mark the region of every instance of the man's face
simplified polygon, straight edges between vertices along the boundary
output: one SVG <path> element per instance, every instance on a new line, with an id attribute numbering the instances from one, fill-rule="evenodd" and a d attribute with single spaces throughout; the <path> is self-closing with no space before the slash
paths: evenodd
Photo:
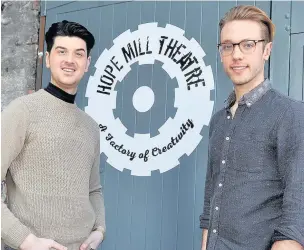
<path id="1" fill-rule="evenodd" d="M 86 71 L 87 73 L 90 62 L 90 58 L 87 57 L 87 53 L 86 42 L 80 38 L 76 37 L 61 36 L 57 36 L 54 40 L 54 44 L 50 52 L 51 53 L 46 52 L 46 67 L 50 69 L 52 78 L 53 84 L 60 86 L 66 89 L 71 89 L 76 88 L 79 82 L 83 76 Z"/>
<path id="2" fill-rule="evenodd" d="M 225 56 L 221 54 L 221 58 L 225 71 L 235 85 L 243 85 L 248 83 L 252 83 L 256 80 L 260 81 L 264 79 L 264 65 L 265 61 L 269 59 L 272 43 L 267 43 L 264 49 L 264 42 L 259 42 L 255 44 L 255 48 L 253 52 L 248 54 L 241 51 L 239 46 L 235 45 L 234 49 L 232 54 Z M 221 44 L 226 43 L 238 43 L 244 40 L 263 40 L 261 27 L 258 22 L 247 20 L 235 20 L 225 24 L 221 32 Z"/>

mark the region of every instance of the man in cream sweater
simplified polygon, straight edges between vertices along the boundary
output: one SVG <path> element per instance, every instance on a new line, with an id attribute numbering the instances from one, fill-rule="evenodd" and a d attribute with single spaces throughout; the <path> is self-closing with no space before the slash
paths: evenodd
<path id="1" fill-rule="evenodd" d="M 5 244 L 14 249 L 31 250 L 45 250 L 49 249 L 66 250 L 79 250 L 96 249 L 103 240 L 105 231 L 105 216 L 103 195 L 101 191 L 99 167 L 100 161 L 100 152 L 99 129 L 97 123 L 90 117 L 76 106 L 74 102 L 79 82 L 88 69 L 90 62 L 89 54 L 95 43 L 93 35 L 84 27 L 77 23 L 63 21 L 52 25 L 46 34 L 47 51 L 46 56 L 46 66 L 51 70 L 51 81 L 47 87 L 29 95 L 18 98 L 12 102 L 8 106 L 2 113 L 2 134 L 1 181 L 6 181 L 8 203 L 1 202 L 2 225 L 1 230 L 2 238 Z"/>

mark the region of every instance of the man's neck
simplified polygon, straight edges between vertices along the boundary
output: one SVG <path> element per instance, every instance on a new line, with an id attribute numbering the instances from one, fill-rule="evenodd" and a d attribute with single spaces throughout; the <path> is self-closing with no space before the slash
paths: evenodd
<path id="1" fill-rule="evenodd" d="M 74 103 L 75 101 L 76 94 L 74 95 L 72 95 L 66 92 L 62 89 L 58 87 L 50 82 L 48 86 L 44 89 L 46 91 L 52 95 L 68 103 Z"/>
<path id="2" fill-rule="evenodd" d="M 236 102 L 238 102 L 241 98 L 243 96 L 248 93 L 253 89 L 257 87 L 259 85 L 264 81 L 264 77 L 261 77 L 251 82 L 241 85 L 234 85 L 234 89 L 236 98 Z"/>
<path id="3" fill-rule="evenodd" d="M 51 78 L 51 83 L 55 86 L 59 88 L 65 92 L 71 95 L 75 95 L 77 92 L 77 87 L 65 88 L 67 87 L 62 86 L 62 84 L 58 84 L 57 82 L 52 79 Z"/>

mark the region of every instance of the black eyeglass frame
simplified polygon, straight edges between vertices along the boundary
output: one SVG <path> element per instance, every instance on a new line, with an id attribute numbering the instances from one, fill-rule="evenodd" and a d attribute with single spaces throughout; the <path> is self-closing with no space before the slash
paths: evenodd
<path id="1" fill-rule="evenodd" d="M 218 48 L 220 53 L 222 54 L 220 48 L 221 45 L 226 44 L 232 44 L 233 46 L 233 48 L 230 54 L 224 55 L 227 56 L 231 55 L 234 51 L 236 45 L 238 45 L 240 49 L 242 52 L 243 53 L 244 53 L 241 48 L 240 45 L 241 43 L 246 42 L 253 42 L 255 43 L 255 47 L 254 49 L 256 48 L 256 44 L 260 42 L 265 42 L 265 39 L 256 40 L 252 40 L 248 39 L 250 40 L 243 40 L 238 43 L 221 43 L 217 44 L 217 48 Z M 253 50 L 252 52 L 254 52 Z"/>

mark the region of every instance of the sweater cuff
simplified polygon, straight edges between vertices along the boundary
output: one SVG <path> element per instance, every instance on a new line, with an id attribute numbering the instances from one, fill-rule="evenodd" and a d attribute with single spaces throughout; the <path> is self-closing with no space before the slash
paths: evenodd
<path id="1" fill-rule="evenodd" d="M 272 239 L 273 244 L 275 241 L 290 240 L 294 240 L 292 239 L 291 238 L 286 236 L 280 232 L 276 230 L 275 229 Z"/>
<path id="2" fill-rule="evenodd" d="M 200 220 L 200 228 L 203 229 L 208 229 L 209 227 L 209 219 L 207 218 L 202 214 L 202 216 L 201 214 L 199 218 Z"/>
<path id="3" fill-rule="evenodd" d="M 105 231 L 104 227 L 100 226 L 96 226 L 98 227 L 94 227 L 93 232 L 96 231 L 103 233 L 102 234 L 102 238 L 103 236 L 102 240 L 104 240 L 105 236 Z"/>
<path id="4" fill-rule="evenodd" d="M 104 227 L 100 226 L 95 226 L 93 229 L 93 231 L 99 231 L 103 233 L 104 235 L 105 233 L 105 231 Z"/>
<path id="5" fill-rule="evenodd" d="M 2 230 L 2 238 L 5 244 L 15 249 L 19 249 L 20 246 L 28 236 L 31 232 L 29 228 L 28 228 L 24 225 L 20 223 L 16 223 L 14 224 L 13 224 L 9 231 L 9 232 L 4 233 Z"/>

